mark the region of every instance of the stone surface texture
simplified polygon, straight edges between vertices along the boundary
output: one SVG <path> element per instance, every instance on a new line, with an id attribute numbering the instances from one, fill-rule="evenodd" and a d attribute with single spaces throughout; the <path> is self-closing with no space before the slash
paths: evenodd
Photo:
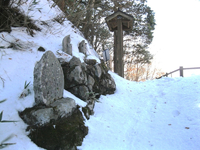
<path id="1" fill-rule="evenodd" d="M 102 93 L 104 95 L 109 94 L 113 94 L 116 88 L 116 85 L 114 81 L 108 72 L 108 70 L 106 66 L 105 66 L 103 62 L 100 64 L 96 64 L 96 61 L 90 60 L 84 60 L 88 63 L 81 63 L 81 62 L 78 58 L 74 57 L 70 60 L 70 62 L 69 63 L 65 63 L 61 65 L 63 69 L 65 83 L 64 88 L 72 93 L 81 99 L 85 101 L 89 100 L 89 93 L 94 92 L 99 94 L 98 98 Z"/>
<path id="2" fill-rule="evenodd" d="M 79 43 L 79 47 L 77 48 L 79 48 L 79 52 L 80 52 L 86 55 L 87 51 L 87 42 L 86 44 L 85 40 L 83 40 Z"/>
<path id="3" fill-rule="evenodd" d="M 74 100 L 70 98 L 63 98 L 58 100 L 57 100 L 49 106 L 48 107 L 44 106 L 39 106 L 37 105 L 32 108 L 28 108 L 24 110 L 24 111 L 20 113 L 21 118 L 29 125 L 34 126 L 38 126 L 36 127 L 48 125 L 52 120 L 57 121 L 61 119 L 62 118 L 66 118 L 71 115 L 72 115 L 73 111 L 77 108 L 76 104 Z"/>
<path id="4" fill-rule="evenodd" d="M 72 55 L 72 45 L 69 43 L 71 42 L 70 35 L 69 35 L 65 37 L 62 42 L 63 52 L 68 53 L 66 54 Z"/>
<path id="5" fill-rule="evenodd" d="M 88 134 L 88 129 L 85 125 L 83 116 L 75 102 L 74 99 L 68 98 L 63 98 L 64 82 L 64 77 L 62 69 L 60 64 L 55 56 L 51 51 L 47 51 L 42 57 L 39 62 L 35 65 L 34 72 L 34 83 L 35 101 L 35 105 L 31 108 L 27 108 L 23 111 L 18 114 L 27 125 L 28 123 L 27 131 L 29 131 L 29 136 L 34 143 L 41 147 L 51 150 L 59 149 L 62 150 L 68 149 L 73 150 L 77 150 L 76 146 L 80 146 L 82 142 L 84 137 Z M 71 77 L 74 82 L 85 82 L 84 79 L 80 80 L 82 76 L 82 69 L 79 68 L 81 64 L 78 59 L 74 59 L 72 67 L 73 69 L 77 70 L 77 74 L 73 77 Z M 84 90 L 81 86 L 79 90 L 80 90 L 85 94 Z"/>
<path id="6" fill-rule="evenodd" d="M 67 117 L 70 116 L 76 107 L 76 104 L 74 100 L 70 98 L 62 98 L 62 99 L 55 101 L 52 105 L 51 103 L 51 107 L 53 107 L 55 112 L 55 114 L 57 114 L 59 118 Z"/>
<path id="7" fill-rule="evenodd" d="M 102 61 L 99 65 L 95 59 L 86 59 L 82 64 L 79 58 L 74 57 L 69 62 L 64 60 L 60 62 L 51 51 L 46 51 L 43 55 L 39 62 L 36 63 L 34 70 L 34 81 L 35 105 L 31 108 L 27 108 L 18 114 L 28 126 L 29 136 L 33 142 L 34 142 L 39 146 L 49 150 L 77 150 L 76 146 L 81 145 L 84 137 L 88 134 L 88 127 L 85 126 L 83 113 L 88 120 L 94 113 L 93 110 L 96 102 L 100 95 L 112 94 L 115 92 L 116 88 L 115 82 L 109 73 L 107 68 Z M 87 102 L 86 107 L 83 107 L 81 112 L 74 99 L 68 98 L 63 98 L 63 90 L 65 89 L 81 99 Z M 63 51 L 71 55 L 71 51 L 70 36 L 66 36 L 63 40 Z M 79 45 L 80 52 L 86 55 L 87 50 L 85 41 L 83 40 Z"/>
<path id="8" fill-rule="evenodd" d="M 59 99 L 63 97 L 64 79 L 63 71 L 59 62 L 53 53 L 54 52 L 48 51 L 42 56 L 42 57 L 39 62 L 36 63 L 34 70 L 34 86 L 35 100 L 36 104 L 42 104 L 49 105 L 55 101 L 57 99 Z"/>
<path id="9" fill-rule="evenodd" d="M 41 147 L 48 150 L 77 150 L 77 146 L 81 146 L 82 142 L 84 138 L 88 133 L 88 127 L 85 126 L 84 119 L 81 112 L 77 107 L 73 112 L 71 116 L 68 116 L 66 119 L 65 117 L 61 119 L 55 120 L 52 119 L 48 124 L 41 126 L 36 126 L 30 125 L 27 129 L 28 132 L 29 130 L 29 135 L 28 135 L 31 140 L 40 147 Z"/>

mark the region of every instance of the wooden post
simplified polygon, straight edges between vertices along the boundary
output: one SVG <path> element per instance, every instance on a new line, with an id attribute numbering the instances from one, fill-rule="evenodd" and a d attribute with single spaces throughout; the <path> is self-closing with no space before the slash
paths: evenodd
<path id="1" fill-rule="evenodd" d="M 117 21 L 117 29 L 118 27 L 117 34 L 117 49 L 118 57 L 117 55 L 118 59 L 118 75 L 121 75 L 119 76 L 124 77 L 123 57 L 123 33 L 122 26 L 122 22 L 121 18 L 118 18 Z"/>
<path id="2" fill-rule="evenodd" d="M 117 22 L 117 26 L 118 30 L 114 31 L 114 72 L 116 72 L 119 76 L 124 77 L 123 59 L 123 37 L 122 24 L 121 19 L 118 19 Z"/>
<path id="3" fill-rule="evenodd" d="M 114 72 L 117 73 L 118 73 L 118 63 L 119 65 L 118 59 L 118 55 L 119 57 L 117 46 L 118 48 L 117 42 L 118 44 L 117 39 L 117 34 L 118 36 L 117 31 L 118 30 L 114 31 Z"/>
<path id="4" fill-rule="evenodd" d="M 179 68 L 180 72 L 180 76 L 183 77 L 183 66 L 180 66 L 180 70 Z"/>
<path id="5" fill-rule="evenodd" d="M 133 24 L 134 20 L 133 16 L 127 14 L 123 12 L 119 9 L 117 11 L 105 18 L 105 19 L 110 30 L 110 31 L 114 31 L 114 72 L 116 72 L 119 76 L 124 77 L 124 65 L 123 54 L 124 56 L 123 47 L 123 30 L 127 30 L 125 31 L 132 30 L 133 28 Z"/>

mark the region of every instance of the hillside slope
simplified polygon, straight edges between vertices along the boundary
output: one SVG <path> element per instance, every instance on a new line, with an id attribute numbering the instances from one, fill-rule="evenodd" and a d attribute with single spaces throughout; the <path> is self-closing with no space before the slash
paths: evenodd
<path id="1" fill-rule="evenodd" d="M 125 80 L 114 73 L 110 72 L 116 83 L 117 87 L 115 94 L 111 95 L 101 96 L 94 109 L 95 113 L 89 120 L 86 120 L 86 124 L 89 128 L 89 133 L 84 140 L 83 145 L 78 149 L 87 150 L 152 150 L 190 150 L 199 150 L 200 146 L 199 140 L 200 136 L 199 132 L 200 128 L 200 76 L 194 76 L 186 78 L 165 78 L 157 80 L 142 82 L 133 82 Z M 0 39 L 0 46 L 8 47 L 10 43 L 4 41 L 6 40 L 22 46 L 18 50 L 10 48 L 0 48 L 0 100 L 6 99 L 5 103 L 0 103 L 0 112 L 3 111 L 3 120 L 15 120 L 15 123 L 0 123 L 0 142 L 10 135 L 14 135 L 7 143 L 17 143 L 4 149 L 6 150 L 37 150 L 41 149 L 34 144 L 27 136 L 26 128 L 27 126 L 18 115 L 18 111 L 21 111 L 28 107 L 32 107 L 34 103 L 33 78 L 33 71 L 36 61 L 40 60 L 43 53 L 36 50 L 41 46 L 48 50 L 52 50 L 57 57 L 61 57 L 57 52 L 61 52 L 62 46 L 62 40 L 65 36 L 70 34 L 73 51 L 73 55 L 83 60 L 84 55 L 78 52 L 78 43 L 84 40 L 79 31 L 73 28 L 71 23 L 67 20 L 60 24 L 53 19 L 62 12 L 56 7 L 52 7 L 52 1 L 43 0 L 36 5 L 34 11 L 30 11 L 29 14 L 38 26 L 42 29 L 41 32 L 35 31 L 34 37 L 27 35 L 26 28 L 22 27 L 12 28 L 12 33 L 1 32 L 0 36 L 4 39 Z M 24 89 L 25 82 L 30 83 L 29 87 L 31 94 L 23 98 L 19 98 Z M 99 61 L 97 54 L 88 44 L 88 58 L 94 58 Z M 66 90 L 64 96 L 73 97 L 79 105 L 84 105 L 84 103 Z M 26 12 L 30 6 L 32 1 L 30 0 L 20 8 Z M 65 54 L 66 60 L 72 57 Z M 39 12 L 37 8 L 42 8 Z M 48 25 L 43 25 L 44 21 Z"/>

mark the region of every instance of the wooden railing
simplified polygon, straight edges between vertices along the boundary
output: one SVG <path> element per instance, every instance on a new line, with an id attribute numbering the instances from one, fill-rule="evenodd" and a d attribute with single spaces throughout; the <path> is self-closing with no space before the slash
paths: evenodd
<path id="1" fill-rule="evenodd" d="M 167 76 L 175 72 L 180 71 L 180 76 L 183 77 L 183 70 L 196 69 L 200 69 L 200 67 L 184 68 L 182 67 L 184 66 L 180 66 L 180 68 L 169 73 L 166 73 L 166 74 L 162 76 L 157 78 L 158 79 L 162 78 L 163 77 L 169 77 Z"/>

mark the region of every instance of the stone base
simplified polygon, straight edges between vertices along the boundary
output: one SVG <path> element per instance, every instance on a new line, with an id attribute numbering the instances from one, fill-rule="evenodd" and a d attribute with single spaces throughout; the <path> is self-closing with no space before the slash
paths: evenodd
<path id="1" fill-rule="evenodd" d="M 77 150 L 76 146 L 81 146 L 82 142 L 84 138 L 88 133 L 88 127 L 85 126 L 84 121 L 82 114 L 79 109 L 76 109 L 71 116 L 67 117 L 68 118 L 58 120 L 42 127 L 30 128 L 29 127 L 30 134 L 28 135 L 31 140 L 37 145 L 40 147 L 50 150 Z"/>

